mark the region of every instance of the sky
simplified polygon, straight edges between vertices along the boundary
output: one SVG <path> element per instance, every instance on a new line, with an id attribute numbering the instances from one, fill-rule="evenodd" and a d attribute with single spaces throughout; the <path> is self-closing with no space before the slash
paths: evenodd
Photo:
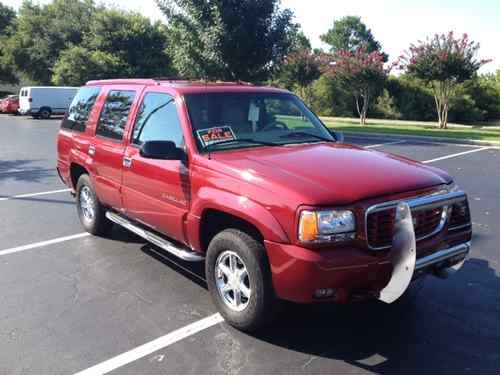
<path id="1" fill-rule="evenodd" d="M 294 12 L 296 22 L 300 23 L 305 34 L 311 41 L 313 47 L 327 47 L 320 41 L 320 35 L 324 33 L 333 25 L 333 21 L 348 15 L 360 16 L 362 20 L 372 31 L 375 37 L 382 45 L 384 52 L 388 53 L 390 62 L 394 60 L 413 43 L 437 33 L 445 33 L 451 30 L 460 35 L 466 32 L 471 39 L 480 43 L 479 58 L 494 60 L 482 67 L 481 72 L 493 72 L 500 68 L 500 49 L 498 45 L 500 38 L 500 0 L 387 0 L 282 0 L 282 7 L 290 8 Z M 158 9 L 154 0 L 99 0 L 98 2 L 140 12 L 154 20 L 164 20 L 162 13 Z M 23 0 L 0 0 L 4 4 L 18 8 Z M 46 3 L 51 0 L 33 0 L 37 2 Z"/>

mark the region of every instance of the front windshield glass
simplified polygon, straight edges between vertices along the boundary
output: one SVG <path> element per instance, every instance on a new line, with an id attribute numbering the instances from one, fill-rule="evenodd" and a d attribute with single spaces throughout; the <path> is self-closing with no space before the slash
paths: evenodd
<path id="1" fill-rule="evenodd" d="M 330 133 L 314 114 L 295 96 L 291 94 L 271 93 L 203 93 L 201 94 L 189 94 L 185 96 L 194 135 L 200 151 L 206 151 L 208 146 L 211 151 L 242 148 L 315 142 L 335 141 Z"/>

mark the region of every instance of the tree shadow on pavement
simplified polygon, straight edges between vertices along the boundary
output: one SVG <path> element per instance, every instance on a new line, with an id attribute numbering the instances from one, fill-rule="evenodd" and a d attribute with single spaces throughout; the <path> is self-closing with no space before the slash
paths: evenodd
<path id="1" fill-rule="evenodd" d="M 9 181 L 39 182 L 48 177 L 53 177 L 57 176 L 56 168 L 43 168 L 38 166 L 34 166 L 31 164 L 40 160 L 20 159 L 17 160 L 0 160 L 0 182 Z"/>

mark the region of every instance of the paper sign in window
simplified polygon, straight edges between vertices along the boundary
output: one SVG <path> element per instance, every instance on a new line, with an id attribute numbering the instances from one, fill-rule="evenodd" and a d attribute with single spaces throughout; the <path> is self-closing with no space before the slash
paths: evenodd
<path id="1" fill-rule="evenodd" d="M 197 130 L 197 134 L 200 141 L 204 147 L 209 146 L 209 145 L 226 141 L 235 140 L 236 138 L 235 134 L 230 126 L 219 126 L 221 127 L 216 127 L 205 129 Z"/>

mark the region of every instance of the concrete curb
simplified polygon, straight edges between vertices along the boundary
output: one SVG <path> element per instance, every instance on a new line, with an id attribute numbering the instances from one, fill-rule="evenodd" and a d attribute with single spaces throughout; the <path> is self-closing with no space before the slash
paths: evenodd
<path id="1" fill-rule="evenodd" d="M 402 134 L 386 133 L 358 132 L 353 132 L 343 131 L 344 135 L 352 137 L 365 138 L 369 138 L 379 140 L 395 139 L 396 140 L 410 140 L 430 142 L 439 143 L 447 143 L 468 145 L 489 146 L 493 146 L 500 147 L 500 142 L 492 141 L 473 140 L 452 138 L 442 137 L 420 136 Z"/>

